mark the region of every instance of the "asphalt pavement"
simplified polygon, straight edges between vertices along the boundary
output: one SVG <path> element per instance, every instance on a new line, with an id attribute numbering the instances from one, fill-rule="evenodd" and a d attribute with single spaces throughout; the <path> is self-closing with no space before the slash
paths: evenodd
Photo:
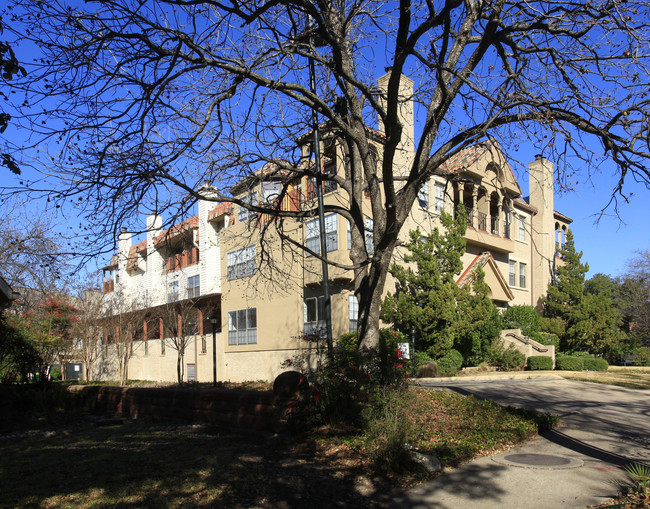
<path id="1" fill-rule="evenodd" d="M 455 469 L 445 471 L 432 480 L 409 491 L 395 501 L 395 508 L 431 508 L 468 509 L 479 508 L 528 509 L 581 508 L 601 503 L 615 496 L 619 489 L 612 481 L 626 479 L 623 467 L 634 462 L 650 463 L 650 391 L 568 380 L 555 376 L 531 377 L 529 373 L 505 378 L 499 376 L 446 379 L 420 379 L 420 385 L 434 389 L 450 390 L 494 401 L 502 405 L 539 410 L 560 415 L 560 427 L 506 452 L 475 460 Z"/>

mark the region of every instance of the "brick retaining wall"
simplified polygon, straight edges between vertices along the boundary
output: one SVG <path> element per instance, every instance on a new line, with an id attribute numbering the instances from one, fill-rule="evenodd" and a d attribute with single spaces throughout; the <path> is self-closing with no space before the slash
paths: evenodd
<path id="1" fill-rule="evenodd" d="M 134 388 L 115 386 L 86 386 L 81 391 L 87 407 L 94 412 L 117 417 L 146 418 L 157 420 L 179 419 L 191 422 L 212 423 L 262 431 L 277 432 L 286 430 L 286 421 L 281 418 L 281 412 L 276 404 L 276 399 L 272 392 L 266 392 L 209 388 L 202 389 L 173 387 L 155 388 Z"/>

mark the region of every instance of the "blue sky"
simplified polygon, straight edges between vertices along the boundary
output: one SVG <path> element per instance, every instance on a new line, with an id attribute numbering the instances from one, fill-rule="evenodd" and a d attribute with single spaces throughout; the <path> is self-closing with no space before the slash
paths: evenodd
<path id="1" fill-rule="evenodd" d="M 631 194 L 629 203 L 619 203 L 619 215 L 612 206 L 599 218 L 600 213 L 610 200 L 612 191 L 618 179 L 613 169 L 608 173 L 604 172 L 591 177 L 591 182 L 586 182 L 585 175 L 576 175 L 575 191 L 563 192 L 556 188 L 554 208 L 559 212 L 572 218 L 574 222 L 570 225 L 577 250 L 583 252 L 582 261 L 589 264 L 588 278 L 597 273 L 602 273 L 617 276 L 624 272 L 626 262 L 635 256 L 634 251 L 650 249 L 650 190 L 642 185 L 629 180 L 624 189 Z M 518 174 L 524 195 L 528 195 L 528 181 L 522 176 L 521 169 Z"/>

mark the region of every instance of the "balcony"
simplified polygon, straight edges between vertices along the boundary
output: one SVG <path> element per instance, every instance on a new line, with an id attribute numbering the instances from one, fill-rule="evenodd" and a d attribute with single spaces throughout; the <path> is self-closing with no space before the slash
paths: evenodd
<path id="1" fill-rule="evenodd" d="M 114 280 L 107 280 L 109 281 L 104 281 L 103 286 L 103 293 L 109 293 L 114 291 Z"/>

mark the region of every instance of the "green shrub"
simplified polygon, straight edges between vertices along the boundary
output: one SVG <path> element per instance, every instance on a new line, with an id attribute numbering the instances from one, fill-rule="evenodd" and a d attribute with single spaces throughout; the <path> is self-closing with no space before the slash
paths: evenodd
<path id="1" fill-rule="evenodd" d="M 538 342 L 544 345 L 552 345 L 556 348 L 556 353 L 559 349 L 560 345 L 560 340 L 558 336 L 554 334 L 550 333 L 540 333 L 542 340 Z"/>
<path id="2" fill-rule="evenodd" d="M 523 334 L 531 337 L 536 340 L 535 336 L 539 333 L 541 326 L 541 320 L 539 315 L 535 309 L 531 306 L 523 305 L 515 305 L 507 309 L 502 315 L 504 324 L 509 328 L 520 328 Z"/>
<path id="3" fill-rule="evenodd" d="M 586 351 L 575 351 L 570 353 L 570 355 L 574 357 L 589 358 L 593 358 L 593 355 L 590 353 Z"/>
<path id="4" fill-rule="evenodd" d="M 336 344 L 344 351 L 351 353 L 357 351 L 358 336 L 357 332 L 350 332 L 342 335 L 338 338 Z"/>
<path id="5" fill-rule="evenodd" d="M 584 369 L 591 371 L 607 371 L 609 366 L 608 362 L 604 359 L 600 358 L 584 358 Z"/>
<path id="6" fill-rule="evenodd" d="M 433 360 L 426 352 L 422 351 L 416 351 L 411 361 L 408 366 L 407 371 L 409 377 L 414 377 L 423 363 L 428 362 Z"/>
<path id="7" fill-rule="evenodd" d="M 62 379 L 62 375 L 60 366 L 56 365 L 51 367 L 50 374 L 50 379 L 53 380 L 60 380 Z"/>
<path id="8" fill-rule="evenodd" d="M 496 367 L 498 370 L 503 371 L 518 370 L 523 369 L 526 359 L 524 354 L 520 352 L 512 345 L 507 348 L 505 348 L 502 340 L 497 340 L 489 351 L 487 360 L 490 365 Z"/>
<path id="9" fill-rule="evenodd" d="M 578 371 L 582 371 L 584 368 L 584 357 L 577 357 L 566 355 L 557 355 L 556 358 L 556 370 Z"/>
<path id="10" fill-rule="evenodd" d="M 553 360 L 551 357 L 543 356 L 532 356 L 527 359 L 528 370 L 553 370 Z"/>
<path id="11" fill-rule="evenodd" d="M 461 368 L 463 363 L 463 358 L 461 353 L 454 349 L 450 349 L 444 356 L 436 360 L 440 376 L 451 376 L 458 372 Z"/>

